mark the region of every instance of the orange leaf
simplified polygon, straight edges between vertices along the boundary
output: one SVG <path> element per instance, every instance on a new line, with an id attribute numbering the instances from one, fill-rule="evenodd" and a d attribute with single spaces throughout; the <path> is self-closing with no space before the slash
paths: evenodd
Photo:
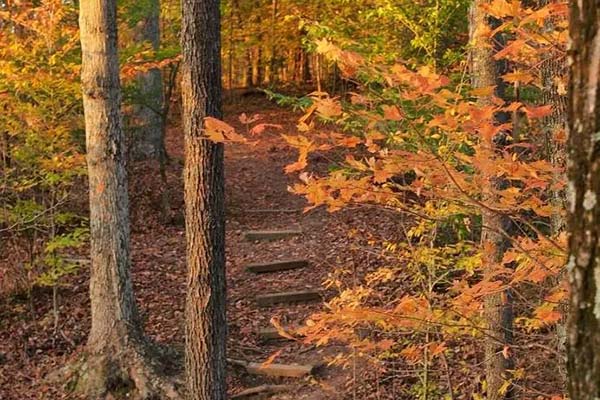
<path id="1" fill-rule="evenodd" d="M 288 333 L 286 331 L 283 327 L 275 317 L 270 318 L 270 322 L 276 329 L 279 335 L 285 338 L 292 340 L 297 340 L 295 337 Z"/>
<path id="2" fill-rule="evenodd" d="M 234 128 L 222 121 L 213 117 L 206 117 L 204 120 L 204 132 L 207 137 L 211 140 L 215 142 L 224 142 L 226 133 L 234 131 Z"/>
<path id="3" fill-rule="evenodd" d="M 266 368 L 273 363 L 278 356 L 283 352 L 283 349 L 281 349 L 279 350 L 268 357 L 268 359 L 263 362 L 260 367 L 262 368 Z"/>
<path id="4" fill-rule="evenodd" d="M 552 112 L 552 105 L 544 105 L 546 106 L 532 107 L 524 107 L 524 110 L 526 114 L 527 114 L 529 118 L 541 118 L 550 115 Z"/>
<path id="5" fill-rule="evenodd" d="M 486 97 L 491 96 L 494 94 L 495 86 L 489 86 L 480 88 L 472 89 L 471 91 L 471 95 L 477 97 Z"/>
<path id="6" fill-rule="evenodd" d="M 263 133 L 266 129 L 267 128 L 279 129 L 283 129 L 283 126 L 279 124 L 275 124 L 263 123 L 255 126 L 250 130 L 250 134 L 254 135 L 258 135 Z"/>
<path id="7" fill-rule="evenodd" d="M 509 73 L 506 74 L 502 76 L 503 80 L 509 83 L 517 83 L 528 84 L 534 81 L 535 77 L 531 74 L 527 72 L 523 71 L 517 71 L 519 70 Z"/>
<path id="8" fill-rule="evenodd" d="M 392 105 L 392 106 L 385 105 L 383 106 L 384 118 L 387 120 L 397 121 L 401 121 L 403 118 L 403 116 L 401 112 L 397 106 Z"/>

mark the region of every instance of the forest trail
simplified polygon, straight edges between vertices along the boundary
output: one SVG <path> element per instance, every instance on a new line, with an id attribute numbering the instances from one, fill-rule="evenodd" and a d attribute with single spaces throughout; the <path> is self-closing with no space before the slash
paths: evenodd
<path id="1" fill-rule="evenodd" d="M 342 350 L 342 346 L 330 345 L 318 348 L 290 340 L 264 340 L 264 335 L 273 335 L 270 319 L 275 318 L 285 327 L 301 326 L 311 314 L 320 311 L 323 306 L 321 301 L 300 301 L 290 304 L 285 302 L 263 306 L 259 304 L 261 296 L 275 293 L 320 290 L 324 300 L 330 298 L 336 292 L 322 290 L 322 284 L 337 267 L 360 263 L 361 257 L 346 236 L 352 227 L 379 222 L 383 232 L 393 230 L 393 222 L 372 212 L 345 212 L 332 214 L 321 208 L 304 213 L 305 200 L 289 192 L 288 187 L 298 179 L 284 173 L 284 167 L 296 160 L 298 154 L 281 139 L 281 133 L 297 135 L 296 124 L 300 114 L 277 106 L 261 98 L 250 98 L 241 104 L 225 107 L 225 120 L 242 133 L 246 128 L 239 122 L 239 115 L 244 112 L 249 116 L 259 113 L 262 122 L 281 124 L 282 130 L 270 130 L 260 135 L 255 145 L 226 144 L 226 194 L 227 216 L 226 234 L 229 338 L 228 345 L 228 358 L 261 363 L 277 352 L 275 363 L 318 366 L 325 364 Z M 310 400 L 343 399 L 349 377 L 347 370 L 331 366 L 316 369 L 316 375 L 299 378 L 274 378 L 245 373 L 243 367 L 229 366 L 230 394 L 263 385 L 291 385 L 290 390 L 272 395 L 272 399 L 305 399 Z M 178 228 L 163 237 L 168 242 L 162 247 L 177 255 L 176 263 L 180 272 L 174 282 L 181 288 L 175 298 L 164 298 L 156 311 L 149 310 L 150 318 L 160 318 L 153 323 L 149 320 L 147 330 L 155 335 L 161 334 L 152 327 L 172 325 L 162 311 L 170 304 L 178 304 L 177 318 L 181 318 L 183 305 L 180 297 L 184 291 L 184 244 L 182 227 Z M 248 265 L 280 262 L 288 260 L 307 261 L 309 265 L 282 271 L 257 274 L 247 270 Z M 252 231 L 292 231 L 292 235 L 276 240 L 254 240 L 246 236 Z M 181 136 L 175 127 L 169 137 L 168 152 L 175 159 L 183 159 Z M 144 248 L 145 244 L 156 243 L 156 239 L 135 240 L 134 261 L 142 261 L 140 257 L 156 255 L 156 251 Z M 165 340 L 176 341 L 183 337 L 182 321 Z M 315 160 L 318 169 L 326 169 L 331 160 L 324 158 Z M 173 209 L 182 210 L 181 192 L 176 192 Z M 171 264 L 168 259 L 156 259 L 156 266 Z M 171 170 L 171 180 L 179 180 L 181 172 Z"/>
<path id="2" fill-rule="evenodd" d="M 283 124 L 283 130 L 264 132 L 256 145 L 230 144 L 226 146 L 228 319 L 229 323 L 228 356 L 233 359 L 261 363 L 279 351 L 275 363 L 313 365 L 325 363 L 343 349 L 334 343 L 319 348 L 288 340 L 263 340 L 258 333 L 271 326 L 270 319 L 276 317 L 284 327 L 303 325 L 309 315 L 322 309 L 322 302 L 316 301 L 258 306 L 256 296 L 274 293 L 322 288 L 322 284 L 337 267 L 355 271 L 355 280 L 378 262 L 347 236 L 351 229 L 367 231 L 368 226 L 377 226 L 379 234 L 391 237 L 397 232 L 397 221 L 377 210 L 349 210 L 332 214 L 321 208 L 304 213 L 305 200 L 288 192 L 288 186 L 298 178 L 284 174 L 283 167 L 296 160 L 297 154 L 280 137 L 281 133 L 296 134 L 296 124 L 299 114 L 276 106 L 262 98 L 251 98 L 239 105 L 226 107 L 226 121 L 243 131 L 238 118 L 241 113 L 262 115 L 264 122 Z M 166 225 L 160 222 L 160 201 L 162 186 L 155 162 L 130 164 L 132 271 L 135 291 L 147 334 L 157 342 L 180 348 L 184 345 L 183 318 L 186 272 L 182 185 L 183 140 L 180 128 L 176 125 L 169 128 L 167 148 L 172 161 L 168 168 L 168 186 L 171 198 L 172 223 Z M 48 385 L 42 378 L 66 363 L 83 349 L 90 323 L 87 268 L 82 268 L 81 273 L 71 279 L 60 291 L 60 333 L 52 336 L 51 290 L 37 289 L 34 293 L 35 318 L 30 315 L 26 296 L 8 299 L 2 319 L 3 327 L 0 331 L 0 400 L 10 400 L 74 398 L 64 390 Z M 290 390 L 272 395 L 272 399 L 304 399 L 308 400 L 343 399 L 351 386 L 351 370 L 330 366 L 318 369 L 316 375 L 299 378 L 277 378 L 248 374 L 240 366 L 229 365 L 229 390 L 232 395 L 260 385 L 292 385 Z M 306 259 L 308 266 L 277 272 L 257 274 L 246 270 L 248 264 Z M 300 230 L 301 234 L 279 240 L 267 241 L 245 240 L 245 232 L 253 230 Z M 375 392 L 365 377 L 374 373 L 357 365 L 356 374 L 362 378 L 356 390 L 360 398 L 367 398 Z M 331 160 L 324 158 L 311 160 L 320 169 L 326 170 Z M 336 291 L 322 291 L 324 300 L 331 298 Z M 80 257 L 87 257 L 87 250 L 82 250 Z M 82 201 L 88 196 L 82 191 Z"/>

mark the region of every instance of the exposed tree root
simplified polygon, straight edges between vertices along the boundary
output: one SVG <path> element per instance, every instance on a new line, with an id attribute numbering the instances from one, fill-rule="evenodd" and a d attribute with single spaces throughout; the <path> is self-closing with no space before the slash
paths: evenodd
<path id="1" fill-rule="evenodd" d="M 131 398 L 141 400 L 160 400 L 164 399 L 177 400 L 183 399 L 181 392 L 182 383 L 178 378 L 169 359 L 165 359 L 166 352 L 151 345 L 130 345 L 121 351 L 104 351 L 100 354 L 86 353 L 78 360 L 62 369 L 60 372 L 49 378 L 55 381 L 60 381 L 73 391 L 86 395 L 89 399 L 106 399 L 110 395 L 114 398 Z"/>

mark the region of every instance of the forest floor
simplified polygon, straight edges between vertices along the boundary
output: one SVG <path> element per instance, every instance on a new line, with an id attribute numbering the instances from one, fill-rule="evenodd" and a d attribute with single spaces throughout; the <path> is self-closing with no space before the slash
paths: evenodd
<path id="1" fill-rule="evenodd" d="M 254 297 L 259 294 L 319 287 L 338 267 L 355 271 L 349 279 L 357 279 L 380 262 L 377 256 L 360 250 L 368 238 L 366 234 L 357 239 L 348 236 L 349 231 L 376 232 L 372 239 L 398 240 L 401 236 L 396 217 L 380 210 L 364 209 L 330 213 L 320 208 L 304 213 L 305 200 L 288 192 L 288 186 L 297 180 L 297 176 L 288 176 L 283 171 L 284 166 L 294 161 L 297 155 L 280 137 L 280 133 L 295 134 L 298 114 L 276 106 L 259 97 L 251 97 L 226 108 L 226 121 L 244 131 L 238 119 L 239 113 L 260 114 L 265 122 L 283 124 L 283 130 L 263 133 L 256 145 L 230 144 L 226 148 L 228 318 L 229 322 L 228 357 L 261 363 L 279 350 L 278 363 L 322 363 L 344 350 L 343 346 L 334 344 L 318 347 L 292 341 L 261 342 L 257 335 L 258 328 L 269 326 L 270 318 L 277 317 L 285 325 L 302 325 L 308 316 L 324 308 L 321 302 L 258 308 Z M 172 224 L 163 224 L 160 218 L 161 185 L 157 166 L 152 162 L 136 163 L 130 166 L 132 273 L 135 291 L 148 336 L 157 342 L 180 348 L 183 343 L 183 316 L 186 274 L 182 184 L 183 145 L 180 126 L 174 125 L 169 128 L 167 148 L 172 161 L 168 168 L 169 189 L 171 198 Z M 55 399 L 76 398 L 64 389 L 47 384 L 43 377 L 59 368 L 83 350 L 90 323 L 87 268 L 82 268 L 81 272 L 60 289 L 60 333 L 54 336 L 50 290 L 37 288 L 33 293 L 34 316 L 26 295 L 0 299 L 0 400 Z M 294 384 L 291 393 L 276 394 L 273 399 L 298 399 L 393 398 L 393 392 L 374 384 L 372 368 L 359 363 L 348 369 L 328 365 L 309 378 L 267 378 L 246 374 L 240 367 L 229 366 L 229 390 L 232 395 L 261 384 Z M 289 271 L 258 275 L 246 272 L 245 267 L 248 263 L 306 257 L 310 262 L 310 267 Z M 287 239 L 260 243 L 243 240 L 244 230 L 271 229 L 301 228 L 302 235 Z M 317 169 L 326 170 L 331 161 L 326 154 L 312 160 Z M 326 299 L 336 292 L 324 291 Z M 87 195 L 82 191 L 82 204 Z"/>

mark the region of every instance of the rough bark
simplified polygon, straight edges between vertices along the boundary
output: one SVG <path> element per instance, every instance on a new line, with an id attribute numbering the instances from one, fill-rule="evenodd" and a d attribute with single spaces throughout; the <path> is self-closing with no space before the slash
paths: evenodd
<path id="1" fill-rule="evenodd" d="M 186 214 L 186 228 L 188 273 L 186 307 L 186 379 L 189 399 L 200 400 L 220 400 L 226 398 L 226 359 L 225 355 L 226 339 L 226 324 L 225 307 L 226 297 L 225 274 L 224 229 L 224 164 L 223 145 L 212 142 L 203 137 L 203 123 L 206 116 L 221 118 L 221 80 L 219 0 L 183 0 L 182 39 L 183 60 L 182 67 L 182 89 L 186 162 L 184 175 Z"/>
<path id="2" fill-rule="evenodd" d="M 561 51 L 553 48 L 549 49 L 549 53 L 545 55 L 545 61 L 540 65 L 542 81 L 542 96 L 541 103 L 544 105 L 552 105 L 552 113 L 543 119 L 543 125 L 547 158 L 553 165 L 562 169 L 566 166 L 566 153 L 564 143 L 560 143 L 554 138 L 557 133 L 566 129 L 567 117 L 567 99 L 565 95 L 560 94 L 556 79 L 565 76 L 567 72 L 567 65 Z M 560 213 L 554 213 L 551 219 L 551 224 L 552 234 L 556 235 L 565 228 L 565 223 L 564 216 Z M 553 191 L 552 196 L 553 204 L 559 209 L 564 209 L 565 201 L 564 191 Z M 555 29 L 555 21 L 550 20 L 545 23 L 545 32 L 550 33 Z M 538 5 L 543 6 L 556 2 L 558 0 L 540 0 Z M 563 174 L 562 172 L 555 177 L 556 182 L 563 180 Z"/>
<path id="3" fill-rule="evenodd" d="M 132 122 L 134 137 L 134 145 L 133 154 L 136 159 L 146 159 L 154 157 L 159 158 L 163 150 L 162 123 L 163 100 L 162 77 L 160 69 L 154 68 L 137 75 L 136 80 L 138 91 L 133 109 Z M 160 9 L 160 0 L 151 0 L 143 3 L 145 15 L 135 26 L 135 40 L 139 43 L 150 43 L 155 51 L 159 49 L 160 41 L 160 29 L 159 25 Z"/>
<path id="4" fill-rule="evenodd" d="M 116 0 L 87 0 L 81 2 L 80 15 L 80 31 L 82 51 L 82 82 L 85 117 L 88 172 L 89 184 L 91 267 L 90 282 L 91 314 L 91 329 L 89 334 L 85 359 L 78 371 L 79 381 L 77 386 L 91 398 L 102 398 L 111 390 L 135 386 L 137 398 L 150 398 L 156 395 L 161 395 L 167 398 L 178 398 L 174 387 L 162 379 L 157 372 L 161 366 L 154 362 L 151 346 L 145 340 L 135 302 L 130 275 L 128 203 L 124 137 L 120 107 L 121 94 L 117 53 Z"/>
<path id="5" fill-rule="evenodd" d="M 599 141 L 600 121 L 600 5 L 597 0 L 571 1 L 569 62 L 570 66 L 569 103 L 568 175 L 569 181 L 568 195 L 569 257 L 567 268 L 571 287 L 570 314 L 568 324 L 568 362 L 570 398 L 576 400 L 591 400 L 600 398 L 600 207 L 597 200 L 600 195 L 600 145 Z"/>
<path id="6" fill-rule="evenodd" d="M 505 382 L 510 379 L 509 371 L 514 368 L 512 357 L 505 357 L 504 348 L 512 344 L 512 334 L 513 312 L 510 292 L 506 291 L 487 295 L 484 300 L 484 317 L 488 326 L 485 341 L 485 368 L 487 388 L 487 399 L 494 400 L 513 398 L 513 390 L 510 386 L 505 392 L 501 390 Z M 470 57 L 472 85 L 476 88 L 496 86 L 495 97 L 504 98 L 504 84 L 499 77 L 505 72 L 506 63 L 494 61 L 494 54 L 502 44 L 502 37 L 495 37 L 493 46 L 489 38 L 477 34 L 479 27 L 487 25 L 493 29 L 498 22 L 489 17 L 482 6 L 489 3 L 487 0 L 474 0 L 470 13 L 470 28 L 471 50 Z M 505 236 L 507 229 L 510 224 L 507 217 L 490 210 L 482 209 L 482 228 L 481 241 L 483 249 L 484 276 L 486 279 L 494 276 L 508 245 Z M 484 203 L 494 202 L 493 190 L 503 183 L 490 176 L 487 186 L 482 188 Z M 502 137 L 496 137 L 488 145 L 496 152 L 502 151 Z M 505 123 L 508 119 L 507 115 L 498 113 L 496 117 L 497 123 Z M 483 105 L 492 104 L 492 98 L 481 97 L 478 101 Z"/>

